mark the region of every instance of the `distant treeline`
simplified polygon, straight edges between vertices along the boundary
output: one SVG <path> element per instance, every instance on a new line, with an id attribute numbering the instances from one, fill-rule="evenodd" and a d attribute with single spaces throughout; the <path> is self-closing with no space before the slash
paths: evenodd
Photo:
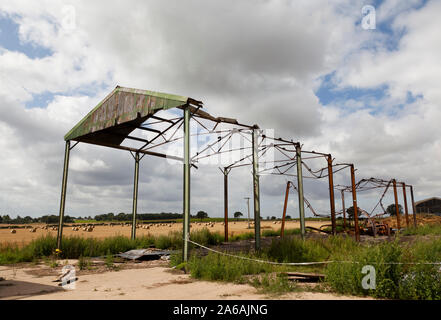
<path id="1" fill-rule="evenodd" d="M 16 218 L 12 218 L 8 215 L 0 216 L 0 223 L 7 224 L 19 224 L 38 223 L 55 224 L 59 222 L 59 215 L 47 215 L 37 218 L 33 218 L 29 216 L 23 217 L 17 216 Z M 66 215 L 64 217 L 64 223 L 73 223 L 77 220 L 85 220 L 108 221 L 132 221 L 132 213 L 120 213 L 118 214 L 108 213 L 104 214 L 97 215 L 93 218 L 89 216 L 90 217 L 73 217 Z M 174 213 L 144 213 L 142 214 L 137 214 L 137 220 L 167 220 L 182 219 L 182 214 Z"/>
<path id="2" fill-rule="evenodd" d="M 33 218 L 29 216 L 23 217 L 17 216 L 16 218 L 12 218 L 11 219 L 9 215 L 2 215 L 4 216 L 0 216 L 0 223 L 7 224 L 17 224 L 38 223 L 44 223 L 51 224 L 58 223 L 59 219 L 58 215 L 46 215 L 41 217 L 35 218 Z M 73 223 L 75 218 L 66 215 L 65 217 L 64 215 L 64 222 L 69 223 Z"/>
<path id="3" fill-rule="evenodd" d="M 184 218 L 182 214 L 174 213 L 142 213 L 137 215 L 137 220 L 163 220 L 180 219 Z M 116 215 L 112 213 L 108 213 L 106 214 L 96 215 L 94 219 L 97 221 L 132 221 L 132 213 L 120 213 Z"/>

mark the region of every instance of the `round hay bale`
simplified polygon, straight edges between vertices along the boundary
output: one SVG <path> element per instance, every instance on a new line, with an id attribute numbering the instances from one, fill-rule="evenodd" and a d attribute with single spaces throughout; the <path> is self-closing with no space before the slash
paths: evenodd
<path id="1" fill-rule="evenodd" d="M 15 234 L 16 232 L 15 228 L 14 230 L 13 228 L 11 231 L 12 234 Z"/>

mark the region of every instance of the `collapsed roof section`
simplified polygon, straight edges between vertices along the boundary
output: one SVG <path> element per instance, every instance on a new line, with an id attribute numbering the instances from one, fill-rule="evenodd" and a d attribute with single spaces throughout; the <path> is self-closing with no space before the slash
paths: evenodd
<path id="1" fill-rule="evenodd" d="M 195 109 L 202 107 L 202 102 L 187 97 L 150 91 L 127 88 L 117 86 L 107 97 L 103 100 L 72 129 L 64 137 L 65 140 L 73 140 L 91 143 L 102 144 L 120 145 L 127 136 L 149 118 L 159 111 L 192 104 Z"/>

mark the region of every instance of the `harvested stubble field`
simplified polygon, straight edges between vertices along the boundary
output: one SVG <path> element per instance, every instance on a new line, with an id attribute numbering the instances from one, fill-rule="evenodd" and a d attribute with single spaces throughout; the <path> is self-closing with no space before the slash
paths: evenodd
<path id="1" fill-rule="evenodd" d="M 432 214 L 417 214 L 416 216 L 417 226 L 432 225 L 441 225 L 441 216 L 439 216 Z M 382 219 L 381 220 L 382 223 L 387 223 L 389 226 L 393 228 L 397 228 L 397 220 L 395 216 L 394 217 L 390 217 Z M 404 214 L 400 216 L 400 224 L 401 228 L 406 228 L 406 219 Z M 409 214 L 408 219 L 409 217 L 409 221 L 410 227 L 413 227 L 414 221 L 414 219 L 413 214 Z"/>
<path id="2" fill-rule="evenodd" d="M 16 243 L 20 245 L 24 245 L 44 235 L 50 234 L 56 236 L 58 231 L 49 229 L 45 230 L 41 229 L 46 225 L 42 224 L 21 225 L 28 228 L 15 228 L 16 233 L 11 233 L 11 229 L 0 229 L 0 243 Z M 126 226 L 116 225 L 112 226 L 108 225 L 97 225 L 92 232 L 85 231 L 80 227 L 78 231 L 73 231 L 71 227 L 64 227 L 63 232 L 63 236 L 79 236 L 87 238 L 93 238 L 102 239 L 120 235 L 130 237 L 131 231 L 131 225 Z M 137 228 L 135 233 L 140 236 L 145 236 L 150 235 L 154 236 L 165 235 L 172 231 L 182 231 L 182 223 L 163 224 L 159 223 L 154 225 L 150 225 L 149 229 Z M 251 232 L 254 230 L 253 225 L 249 230 L 247 221 L 230 221 L 228 227 L 230 236 Z M 191 230 L 201 230 L 206 227 L 212 232 L 218 232 L 223 234 L 224 230 L 224 225 L 220 222 L 213 223 L 213 227 L 204 222 L 202 224 L 196 221 L 191 224 Z M 261 230 L 280 230 L 281 226 L 281 222 L 277 221 L 275 225 L 273 221 L 261 221 Z M 318 228 L 322 225 L 331 223 L 327 221 L 306 221 L 306 226 Z M 293 229 L 300 228 L 299 221 L 287 221 L 285 225 L 285 229 Z M 30 228 L 36 228 L 36 232 L 30 232 Z M 2 226 L 8 226 L 3 224 Z"/>

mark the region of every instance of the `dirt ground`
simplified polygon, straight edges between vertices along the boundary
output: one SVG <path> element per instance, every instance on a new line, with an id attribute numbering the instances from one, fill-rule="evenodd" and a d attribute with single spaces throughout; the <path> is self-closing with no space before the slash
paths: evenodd
<path id="1" fill-rule="evenodd" d="M 155 300 L 263 300 L 271 299 L 308 300 L 327 300 L 360 299 L 362 298 L 317 292 L 296 292 L 275 296 L 262 295 L 253 287 L 249 285 L 193 280 L 189 275 L 169 268 L 166 261 L 145 261 L 137 263 L 129 262 L 118 264 L 118 271 L 109 271 L 102 261 L 99 267 L 99 261 L 95 262 L 92 270 L 79 270 L 77 259 L 68 261 L 59 261 L 59 267 L 52 268 L 44 264 L 35 265 L 7 266 L 0 266 L 0 300 L 25 299 L 44 300 L 48 299 L 53 300 L 99 300 L 108 299 L 117 300 L 132 299 Z M 65 263 L 76 266 L 77 280 L 74 288 L 66 289 L 58 285 L 59 282 L 53 282 L 61 273 L 61 269 Z"/>
<path id="2" fill-rule="evenodd" d="M 36 238 L 49 234 L 57 236 L 57 230 L 47 230 L 41 229 L 45 224 L 32 224 L 26 226 L 29 228 L 20 228 L 14 229 L 17 233 L 11 233 L 11 229 L 0 229 L 0 243 L 11 243 L 15 242 L 19 244 L 25 244 Z M 71 236 L 92 237 L 100 239 L 118 235 L 130 237 L 131 231 L 131 226 L 113 226 L 107 225 L 105 226 L 96 226 L 92 232 L 83 231 L 81 228 L 77 231 L 73 231 L 71 227 L 65 227 L 63 230 L 63 236 Z M 182 231 L 182 223 L 173 223 L 171 226 L 167 225 L 156 224 L 148 229 L 138 228 L 136 232 L 137 236 L 148 235 L 156 235 L 167 234 L 171 231 Z M 230 221 L 228 227 L 230 236 L 248 232 L 252 232 L 255 228 L 248 229 L 248 223 L 245 221 L 236 222 Z M 224 227 L 221 222 L 214 223 L 213 227 L 208 226 L 204 223 L 199 223 L 195 222 L 191 224 L 191 230 L 199 230 L 205 227 L 209 228 L 210 231 L 224 233 Z M 271 221 L 261 221 L 261 230 L 280 230 L 281 222 L 279 221 L 275 224 Z M 311 226 L 317 228 L 324 224 L 328 224 L 331 222 L 321 221 L 306 221 L 306 226 Z M 287 221 L 285 227 L 287 229 L 301 228 L 298 221 Z M 36 228 L 36 232 L 30 232 L 31 227 Z"/>

